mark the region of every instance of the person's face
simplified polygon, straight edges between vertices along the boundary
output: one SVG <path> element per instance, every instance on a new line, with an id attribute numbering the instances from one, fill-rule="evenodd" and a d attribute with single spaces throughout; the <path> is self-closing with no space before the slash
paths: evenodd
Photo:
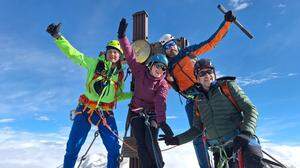
<path id="1" fill-rule="evenodd" d="M 112 62 L 113 63 L 117 63 L 115 62 L 119 61 L 120 57 L 120 52 L 118 50 L 114 49 L 109 49 L 106 53 L 106 58 L 107 60 Z"/>
<path id="2" fill-rule="evenodd" d="M 174 41 L 173 40 L 168 42 L 163 46 L 165 47 L 163 47 L 165 52 L 168 57 L 173 57 L 177 55 L 178 55 L 179 52 L 178 47 Z"/>
<path id="3" fill-rule="evenodd" d="M 198 72 L 197 78 L 198 82 L 202 85 L 205 90 L 208 90 L 209 89 L 211 84 L 215 79 L 214 70 L 210 68 L 206 68 L 201 70 Z"/>
<path id="4" fill-rule="evenodd" d="M 150 73 L 151 75 L 156 78 L 160 78 L 165 72 L 167 68 L 164 64 L 160 63 L 155 63 L 151 66 Z"/>

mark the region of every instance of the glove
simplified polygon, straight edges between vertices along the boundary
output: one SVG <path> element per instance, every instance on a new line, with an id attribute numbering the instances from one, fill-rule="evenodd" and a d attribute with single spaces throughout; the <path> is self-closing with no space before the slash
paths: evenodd
<path id="1" fill-rule="evenodd" d="M 251 133 L 246 131 L 242 131 L 239 135 L 234 138 L 233 145 L 233 150 L 236 151 L 240 149 L 240 148 L 244 148 L 248 145 L 250 141 L 252 136 Z"/>
<path id="2" fill-rule="evenodd" d="M 107 54 L 106 53 L 106 51 L 100 51 L 99 54 L 99 56 Z"/>
<path id="3" fill-rule="evenodd" d="M 118 32 L 118 38 L 120 39 L 124 37 L 125 37 L 125 33 L 128 25 L 128 23 L 127 23 L 125 18 L 122 18 L 119 25 Z"/>
<path id="4" fill-rule="evenodd" d="M 46 31 L 53 37 L 57 39 L 61 36 L 59 34 L 60 31 L 61 23 L 59 23 L 56 25 L 53 23 L 48 26 Z"/>
<path id="5" fill-rule="evenodd" d="M 164 140 L 166 145 L 179 145 L 179 141 L 177 137 L 175 136 L 176 137 L 173 136 L 159 135 L 160 138 L 157 140 L 161 141 Z"/>
<path id="6" fill-rule="evenodd" d="M 236 18 L 233 14 L 231 10 L 227 12 L 226 12 L 224 16 L 226 22 L 227 21 L 232 22 L 236 20 Z"/>
<path id="7" fill-rule="evenodd" d="M 150 120 L 150 127 L 157 129 L 158 127 L 158 125 L 156 121 L 154 120 Z"/>

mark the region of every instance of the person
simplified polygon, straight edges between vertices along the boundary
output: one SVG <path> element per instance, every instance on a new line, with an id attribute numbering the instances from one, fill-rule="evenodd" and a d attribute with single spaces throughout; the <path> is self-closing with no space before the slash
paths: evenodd
<path id="1" fill-rule="evenodd" d="M 264 167 L 262 160 L 262 152 L 255 136 L 256 125 L 258 117 L 258 112 L 253 104 L 243 91 L 237 84 L 234 77 L 223 77 L 216 80 L 215 68 L 214 67 L 209 59 L 200 59 L 195 63 L 194 73 L 198 82 L 202 85 L 199 86 L 199 91 L 195 98 L 196 110 L 194 114 L 193 126 L 187 131 L 174 137 L 167 137 L 163 138 L 166 144 L 180 145 L 189 141 L 203 133 L 202 129 L 205 128 L 205 132 L 208 144 L 212 150 L 214 158 L 215 167 L 225 168 L 227 164 L 230 168 L 234 168 L 238 162 L 240 166 L 242 163 L 247 168 L 260 168 Z M 244 160 L 243 163 L 239 162 L 236 160 L 238 156 Z M 237 155 L 240 149 L 242 152 Z M 227 91 L 224 86 L 226 85 Z"/>
<path id="2" fill-rule="evenodd" d="M 128 39 L 125 34 L 128 25 L 126 19 L 122 18 L 119 25 L 118 34 L 119 41 L 124 52 L 127 63 L 132 71 L 132 74 L 134 79 L 134 90 L 130 108 L 131 114 L 131 124 L 133 135 L 136 138 L 138 157 L 142 168 L 160 168 L 164 166 L 162 155 L 157 141 L 159 129 L 157 128 L 162 128 L 164 131 L 168 127 L 166 123 L 166 100 L 169 87 L 165 78 L 168 62 L 167 58 L 163 55 L 155 55 L 150 58 L 146 65 L 137 62 L 135 53 Z"/>
<path id="3" fill-rule="evenodd" d="M 209 51 L 215 47 L 219 43 L 229 30 L 231 24 L 235 19 L 235 17 L 231 11 L 229 11 L 225 14 L 224 19 L 219 28 L 209 39 L 198 44 L 192 45 L 181 49 L 176 45 L 175 37 L 170 34 L 163 34 L 159 40 L 163 48 L 163 50 L 169 61 L 167 80 L 171 85 L 175 91 L 179 92 L 182 96 L 186 98 L 186 103 L 185 108 L 189 123 L 190 126 L 192 126 L 194 106 L 194 95 L 198 92 L 196 87 L 198 84 L 193 74 L 194 60 L 198 55 L 201 55 Z M 193 141 L 194 148 L 195 150 L 199 165 L 201 168 L 205 167 L 209 167 L 209 156 L 203 140 L 206 137 L 196 137 Z"/>
<path id="4" fill-rule="evenodd" d="M 106 46 L 106 52 L 97 58 L 88 57 L 73 47 L 60 33 L 61 24 L 50 24 L 47 28 L 47 32 L 53 37 L 56 44 L 61 51 L 70 59 L 75 63 L 86 69 L 87 69 L 87 75 L 84 94 L 80 96 L 78 105 L 76 109 L 75 116 L 67 144 L 64 159 L 63 168 L 72 168 L 74 167 L 80 150 L 85 141 L 92 124 L 98 127 L 100 135 L 108 153 L 107 156 L 107 168 L 115 168 L 119 167 L 118 159 L 120 146 L 118 140 L 118 131 L 113 111 L 116 105 L 117 101 L 127 99 L 131 97 L 131 93 L 123 93 L 124 82 L 123 76 L 124 76 L 121 59 L 123 52 L 118 41 L 116 40 L 109 41 Z"/>

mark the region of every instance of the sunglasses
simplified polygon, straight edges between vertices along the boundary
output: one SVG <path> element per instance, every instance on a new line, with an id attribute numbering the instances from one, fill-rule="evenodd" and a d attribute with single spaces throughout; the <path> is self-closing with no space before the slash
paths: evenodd
<path id="1" fill-rule="evenodd" d="M 156 63 L 154 64 L 157 69 L 162 69 L 162 71 L 166 71 L 167 69 L 167 68 L 164 64 L 158 63 Z"/>
<path id="2" fill-rule="evenodd" d="M 174 42 L 173 40 L 168 42 L 163 46 L 164 50 L 168 50 L 172 47 L 176 45 L 175 40 Z"/>
<path id="3" fill-rule="evenodd" d="M 206 74 L 210 74 L 208 75 L 213 74 L 213 70 L 212 69 L 208 69 L 210 70 L 201 71 L 197 73 L 198 78 L 199 77 L 202 77 L 206 75 Z"/>

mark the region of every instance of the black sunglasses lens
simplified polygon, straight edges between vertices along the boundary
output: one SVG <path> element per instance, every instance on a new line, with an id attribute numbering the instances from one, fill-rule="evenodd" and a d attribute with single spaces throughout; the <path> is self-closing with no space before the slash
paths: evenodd
<path id="1" fill-rule="evenodd" d="M 161 69 L 164 71 L 166 71 L 166 66 L 162 64 L 155 64 L 156 68 Z"/>
<path id="2" fill-rule="evenodd" d="M 205 71 L 200 71 L 198 75 L 201 77 L 205 76 L 207 74 L 212 74 L 214 72 L 211 70 L 207 70 Z"/>

